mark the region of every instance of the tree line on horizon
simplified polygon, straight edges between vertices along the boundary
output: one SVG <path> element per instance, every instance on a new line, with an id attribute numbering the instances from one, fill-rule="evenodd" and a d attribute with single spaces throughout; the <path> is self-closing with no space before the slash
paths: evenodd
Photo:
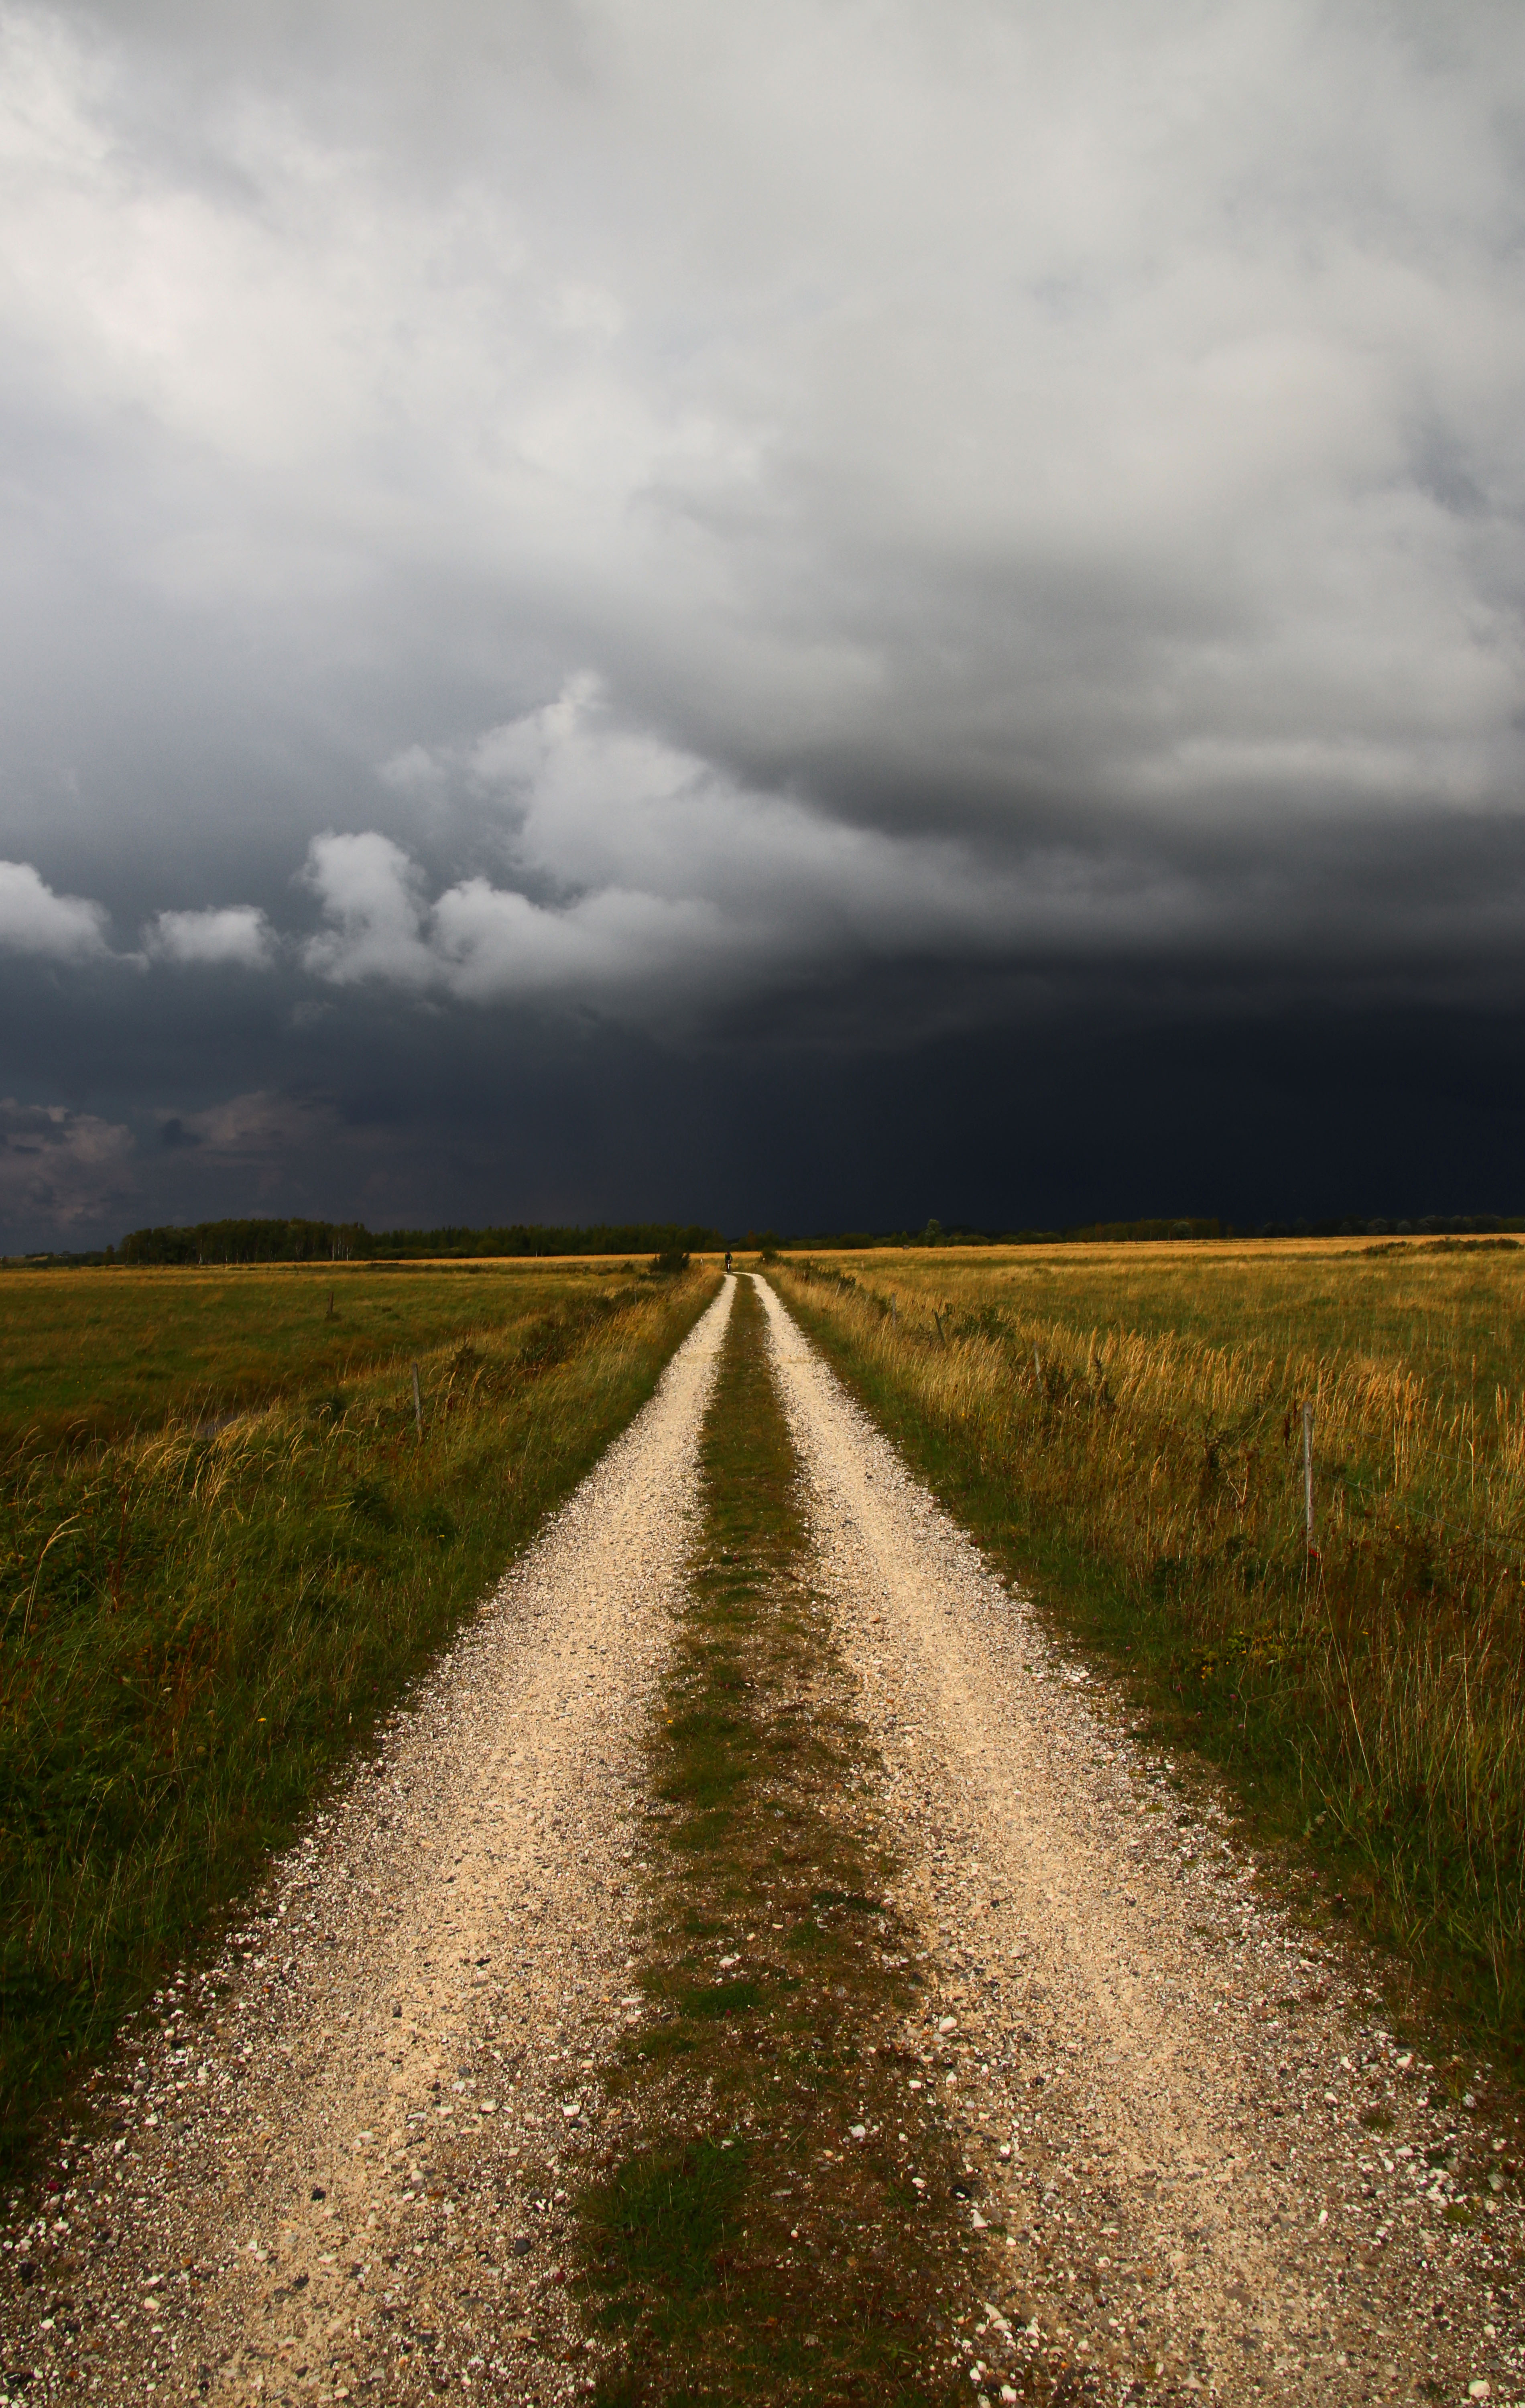
<path id="1" fill-rule="evenodd" d="M 1240 1226 L 1214 1216 L 1100 1222 L 1060 1229 L 984 1230 L 929 1220 L 920 1231 L 839 1231 L 790 1236 L 749 1229 L 743 1240 L 728 1240 L 712 1226 L 642 1223 L 570 1226 L 521 1224 L 476 1228 L 461 1226 L 371 1232 L 363 1223 L 258 1216 L 151 1227 L 130 1232 L 116 1245 L 87 1252 L 36 1254 L 9 1260 L 66 1266 L 217 1267 L 281 1262 L 330 1262 L 644 1254 L 668 1258 L 725 1249 L 729 1242 L 768 1254 L 800 1245 L 858 1252 L 885 1248 L 1345 1237 L 1486 1237 L 1525 1230 L 1525 1218 L 1485 1214 L 1428 1215 L 1408 1219 L 1339 1217 Z"/>
<path id="2" fill-rule="evenodd" d="M 1062 1228 L 980 1229 L 964 1225 L 945 1228 L 933 1218 L 919 1232 L 855 1232 L 781 1238 L 771 1231 L 759 1238 L 749 1232 L 746 1243 L 774 1249 L 810 1246 L 848 1251 L 914 1247 L 1063 1244 L 1345 1237 L 1486 1236 L 1525 1230 L 1525 1218 L 1493 1214 L 1450 1215 L 1429 1214 L 1411 1219 L 1345 1216 L 1237 1224 L 1216 1216 L 1160 1217 L 1094 1223 Z"/>
<path id="3" fill-rule="evenodd" d="M 657 1224 L 597 1225 L 586 1226 L 522 1225 L 473 1229 L 463 1226 L 373 1232 L 361 1223 L 260 1217 L 146 1228 L 129 1233 L 119 1245 L 91 1258 L 132 1267 L 241 1265 L 278 1262 L 327 1262 L 455 1258 L 524 1258 L 562 1255 L 674 1254 L 724 1248 L 720 1232 L 698 1225 Z"/>

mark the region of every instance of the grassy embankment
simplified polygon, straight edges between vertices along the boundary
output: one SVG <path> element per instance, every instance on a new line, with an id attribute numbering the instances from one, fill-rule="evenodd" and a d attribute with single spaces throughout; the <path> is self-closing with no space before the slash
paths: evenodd
<path id="1" fill-rule="evenodd" d="M 879 1825 L 875 1772 L 824 1612 L 808 1588 L 796 1459 L 767 1369 L 762 1305 L 745 1282 L 735 1304 L 702 1440 L 702 1520 L 673 1671 L 650 1742 L 653 1871 L 643 1985 L 653 2013 L 615 2074 L 629 2139 L 580 2205 L 584 2282 L 596 2315 L 620 2342 L 619 2371 L 598 2386 L 604 2408 L 704 2401 L 950 2402 L 968 2388 L 949 2343 L 957 2314 L 979 2296 L 962 2200 L 978 2186 L 957 2157 L 920 2065 L 904 2061 L 893 2033 L 917 1986 L 913 1941 L 883 1896 L 890 1860 Z"/>
<path id="2" fill-rule="evenodd" d="M 1258 1826 L 1316 1870 L 1310 1910 L 1356 1916 L 1401 1950 L 1471 2028 L 1518 2059 L 1525 2046 L 1525 1397 L 1515 1383 L 1525 1320 L 1525 1250 L 1345 1247 L 1313 1243 L 839 1256 L 780 1268 L 782 1292 L 866 1402 L 971 1531 L 1061 1625 L 1130 1672 L 1162 1738 L 1189 1743 L 1230 1773 Z M 1314 1402 L 1318 1561 L 1305 1558 L 1301 1412 Z"/>
<path id="3" fill-rule="evenodd" d="M 55 1386 L 36 1369 L 7 1445 L 0 1589 L 0 2159 L 17 2155 L 48 2101 L 155 1984 L 206 1919 L 252 1878 L 317 1791 L 639 1406 L 715 1285 L 713 1275 L 635 1282 L 605 1265 L 597 1272 L 513 1268 L 480 1280 L 457 1273 L 18 1274 L 0 1282 L 7 1334 L 51 1321 L 64 1338 Z M 82 1347 L 94 1351 L 102 1410 L 125 1419 L 145 1346 L 152 1345 L 151 1430 L 38 1446 L 35 1432 L 77 1423 Z M 208 1437 L 197 1432 L 228 1400 L 277 1389 L 280 1400 Z M 418 1438 L 408 1361 L 420 1360 L 425 1430 Z"/>

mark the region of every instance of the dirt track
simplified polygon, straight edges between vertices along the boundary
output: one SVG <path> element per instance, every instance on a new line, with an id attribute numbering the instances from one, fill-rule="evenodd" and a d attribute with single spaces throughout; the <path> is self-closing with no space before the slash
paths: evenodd
<path id="1" fill-rule="evenodd" d="M 420 2399 L 448 2388 L 540 2401 L 575 2397 L 597 2366 L 559 2279 L 566 2205 L 586 2151 L 610 2127 L 597 2071 L 627 2016 L 644 1867 L 638 1832 L 643 1720 L 662 1665 L 694 1492 L 695 1441 L 732 1291 L 728 1283 L 641 1415 L 509 1580 L 336 1810 L 282 1865 L 238 1942 L 108 2069 L 100 2125 L 62 2152 L 43 2214 L 9 2230 L 0 2277 L 0 2396 L 37 2401 Z M 991 2304 L 966 2335 L 973 2401 L 1023 2392 L 1242 2401 L 1514 2398 L 1518 2386 L 1517 2143 L 1446 2096 L 1422 2057 L 1396 2048 L 1350 1975 L 1266 1901 L 1248 1865 L 1082 1684 L 832 1380 L 767 1289 L 779 1380 L 810 1483 L 822 1584 L 857 1680 L 904 1854 L 903 1901 L 923 1930 L 930 2005 L 903 2039 L 963 2124 Z"/>

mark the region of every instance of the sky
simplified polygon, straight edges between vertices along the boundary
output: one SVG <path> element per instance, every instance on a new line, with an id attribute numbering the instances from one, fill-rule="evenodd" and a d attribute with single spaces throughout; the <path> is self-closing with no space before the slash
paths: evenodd
<path id="1" fill-rule="evenodd" d="M 656 1217 L 786 1228 L 1062 1226 L 1097 1217 L 1525 1211 L 1525 15 L 1515 6 L 1250 0 L 289 0 L 0 4 L 0 1249 L 94 1246 L 143 1224 L 256 1211 L 418 1224 Z"/>

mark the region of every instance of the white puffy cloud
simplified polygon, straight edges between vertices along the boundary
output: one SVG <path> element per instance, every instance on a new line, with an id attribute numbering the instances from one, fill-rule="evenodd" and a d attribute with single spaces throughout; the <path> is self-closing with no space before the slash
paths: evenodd
<path id="1" fill-rule="evenodd" d="M 12 1225 L 47 1224 L 63 1232 L 118 1210 L 135 1189 L 135 1142 L 129 1127 L 60 1105 L 36 1106 L 0 1099 L 0 1216 Z"/>
<path id="2" fill-rule="evenodd" d="M 78 896 L 55 894 L 29 862 L 0 861 L 0 946 L 15 952 L 76 961 L 96 957 L 108 951 L 105 932 L 106 913 L 100 905 Z"/>
<path id="3" fill-rule="evenodd" d="M 532 996 L 661 1009 L 680 999 L 738 994 L 766 979 L 893 953 L 926 938 L 994 951 L 1020 937 L 1078 940 L 1201 927 L 1205 901 L 1186 878 L 1106 878 L 1059 849 L 993 868 L 957 834 L 893 835 L 825 818 L 792 796 L 748 787 L 725 769 L 649 732 L 620 725 L 597 678 L 579 673 L 554 703 L 413 765 L 437 794 L 461 783 L 496 811 L 497 848 L 513 867 L 512 886 L 476 873 L 429 898 L 423 869 L 396 841 L 376 831 L 315 838 L 303 878 L 322 905 L 325 924 L 303 948 L 308 969 L 339 986 L 375 981 L 480 1003 Z"/>
<path id="4" fill-rule="evenodd" d="M 1489 958 L 1516 947 L 1525 930 L 1525 896 L 1512 877 L 1480 898 L 1466 872 L 1423 883 L 1395 875 L 1361 927 L 1343 926 L 1339 875 L 1295 882 L 1230 830 L 1212 853 L 1189 832 L 1172 848 L 1151 848 L 1118 834 L 1105 847 L 1067 840 L 1061 819 L 1016 850 L 975 825 L 875 827 L 740 779 L 725 767 L 619 718 L 600 680 L 582 671 L 550 703 L 453 747 L 416 748 L 410 772 L 429 795 L 431 822 L 444 798 L 473 797 L 506 876 L 469 875 L 431 896 L 424 869 L 398 841 L 377 831 L 315 839 L 305 874 L 326 921 L 303 952 L 309 972 L 341 986 L 373 981 L 479 1004 L 534 996 L 618 1008 L 646 1019 L 786 984 L 938 953 L 967 969 L 1103 963 L 1110 953 L 1136 964 L 1231 956 L 1251 975 L 1269 940 L 1311 953 L 1337 942 L 1346 968 L 1403 955 L 1410 967 L 1455 961 L 1469 941 Z M 1319 751 L 1245 747 L 1230 766 L 1245 786 L 1273 784 L 1282 805 L 1332 774 Z M 1381 764 L 1345 759 L 1339 767 L 1351 793 L 1379 784 Z M 1215 771 L 1205 755 L 1174 791 L 1189 801 Z"/>
<path id="5" fill-rule="evenodd" d="M 321 926 L 285 943 L 256 905 L 162 911 L 148 924 L 140 963 L 269 971 L 288 961 L 328 987 L 391 987 L 478 1006 L 532 998 L 688 1023 L 710 1004 L 937 953 L 969 969 L 1103 961 L 1110 951 L 1137 963 L 1234 951 L 1247 966 L 1265 946 L 1269 898 L 1282 944 L 1316 948 L 1339 933 L 1339 906 L 1316 880 L 1292 892 L 1254 847 L 1224 843 L 1211 858 L 1190 839 L 1170 851 L 1070 843 L 1060 822 L 1016 851 L 974 825 L 876 827 L 758 783 L 619 716 L 600 678 L 575 673 L 554 700 L 457 744 L 408 749 L 406 784 L 431 826 L 468 801 L 483 849 L 499 866 L 442 882 L 397 838 L 376 828 L 314 837 L 297 881 L 318 902 Z M 1346 966 L 1405 947 L 1411 964 L 1454 956 L 1464 936 L 1486 955 L 1513 948 L 1525 929 L 1525 896 L 1508 877 L 1479 897 L 1463 876 L 1416 886 L 1390 880 L 1381 912 L 1343 938 Z M 54 896 L 27 869 L 21 885 L 35 950 L 101 952 L 98 907 Z M 1288 795 L 1331 774 L 1320 749 L 1269 742 L 1235 752 L 1232 774 Z M 1393 796 L 1396 768 L 1374 757 L 1341 765 L 1347 784 Z M 1226 773 L 1220 752 L 1203 742 L 1176 785 L 1177 800 Z M 176 1117 L 174 1143 L 222 1146 L 211 1126 Z"/>
<path id="6" fill-rule="evenodd" d="M 572 998 L 639 982 L 655 971 L 683 976 L 698 953 L 712 952 L 722 932 L 716 914 L 701 901 L 607 889 L 554 909 L 478 877 L 460 882 L 429 904 L 418 867 L 397 845 L 376 832 L 319 838 L 311 846 L 305 878 L 322 902 L 327 924 L 305 947 L 305 964 L 316 976 L 342 986 L 369 980 L 420 989 L 441 989 L 476 1002 L 546 993 Z"/>
<path id="7" fill-rule="evenodd" d="M 421 877 L 401 848 L 379 833 L 326 834 L 311 841 L 304 880 L 320 899 L 328 926 L 309 939 L 303 952 L 307 967 L 317 975 L 342 986 L 374 977 L 418 986 L 431 982 L 436 963 L 420 934 L 424 911 Z"/>
<path id="8" fill-rule="evenodd" d="M 145 936 L 149 953 L 180 967 L 268 968 L 276 953 L 276 938 L 264 911 L 251 905 L 159 912 Z"/>

